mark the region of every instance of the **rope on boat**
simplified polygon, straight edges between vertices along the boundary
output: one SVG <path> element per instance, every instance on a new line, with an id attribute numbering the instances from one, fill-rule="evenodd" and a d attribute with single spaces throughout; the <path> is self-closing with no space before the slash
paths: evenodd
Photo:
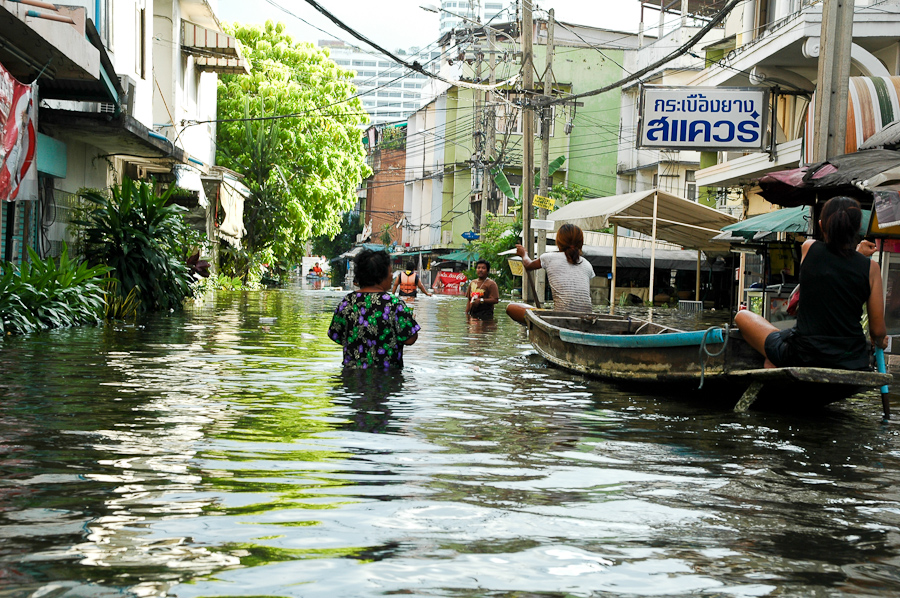
<path id="1" fill-rule="evenodd" d="M 729 325 L 727 324 L 723 327 L 714 326 L 707 329 L 702 336 L 699 348 L 701 372 L 700 381 L 698 388 L 699 391 L 703 388 L 705 377 L 705 370 L 706 364 L 709 358 L 716 357 L 723 354 L 726 350 L 729 338 Z M 711 353 L 707 347 L 707 338 L 709 334 L 716 330 L 723 330 L 723 346 L 717 353 Z"/>

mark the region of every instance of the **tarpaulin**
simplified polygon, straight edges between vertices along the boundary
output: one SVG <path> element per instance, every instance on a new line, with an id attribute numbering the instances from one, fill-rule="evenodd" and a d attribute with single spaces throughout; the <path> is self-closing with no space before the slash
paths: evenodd
<path id="1" fill-rule="evenodd" d="M 0 201 L 27 200 L 37 200 L 36 136 L 37 123 L 36 84 L 27 85 L 19 82 L 0 64 Z"/>

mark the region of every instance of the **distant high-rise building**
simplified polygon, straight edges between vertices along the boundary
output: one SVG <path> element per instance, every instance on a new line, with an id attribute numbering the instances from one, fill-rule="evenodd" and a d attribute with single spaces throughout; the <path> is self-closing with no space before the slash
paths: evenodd
<path id="1" fill-rule="evenodd" d="M 424 102 L 432 98 L 427 97 L 428 77 L 423 74 L 411 71 L 390 58 L 377 52 L 370 52 L 338 40 L 320 40 L 318 44 L 320 48 L 328 48 L 332 59 L 340 66 L 356 72 L 353 82 L 356 87 L 364 108 L 371 118 L 369 125 L 401 121 L 420 108 Z M 417 48 L 411 48 L 409 52 L 398 51 L 397 55 L 406 55 L 411 63 L 414 60 L 437 72 L 440 65 L 438 59 L 440 55 L 439 49 L 421 51 Z"/>
<path id="2" fill-rule="evenodd" d="M 467 27 L 467 19 L 471 19 L 468 24 L 472 25 L 471 21 L 479 21 L 483 23 L 491 22 L 495 23 L 515 21 L 515 1 L 493 0 L 442 0 L 440 15 L 440 34 L 442 35 L 454 29 Z"/>

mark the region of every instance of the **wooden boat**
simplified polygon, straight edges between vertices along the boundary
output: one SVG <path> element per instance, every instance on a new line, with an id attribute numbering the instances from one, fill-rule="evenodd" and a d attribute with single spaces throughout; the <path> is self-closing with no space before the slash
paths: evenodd
<path id="1" fill-rule="evenodd" d="M 699 392 L 722 399 L 739 396 L 735 409 L 744 412 L 754 401 L 792 403 L 796 406 L 819 405 L 844 399 L 862 390 L 880 387 L 891 383 L 892 375 L 872 372 L 800 367 L 792 368 L 763 369 L 764 359 L 742 339 L 738 330 L 716 327 L 699 331 L 684 331 L 655 323 L 623 316 L 602 314 L 585 314 L 547 310 L 530 309 L 525 312 L 525 322 L 532 345 L 544 359 L 562 368 L 619 383 L 648 385 L 653 384 L 668 391 L 695 395 Z"/>

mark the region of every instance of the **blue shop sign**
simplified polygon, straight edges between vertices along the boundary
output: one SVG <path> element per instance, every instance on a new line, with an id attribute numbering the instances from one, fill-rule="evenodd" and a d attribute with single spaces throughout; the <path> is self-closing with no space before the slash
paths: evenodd
<path id="1" fill-rule="evenodd" d="M 759 88 L 683 87 L 657 86 L 645 86 L 642 95 L 639 146 L 645 148 L 719 151 L 724 150 L 764 151 L 766 143 L 765 134 L 769 108 L 768 90 Z"/>

